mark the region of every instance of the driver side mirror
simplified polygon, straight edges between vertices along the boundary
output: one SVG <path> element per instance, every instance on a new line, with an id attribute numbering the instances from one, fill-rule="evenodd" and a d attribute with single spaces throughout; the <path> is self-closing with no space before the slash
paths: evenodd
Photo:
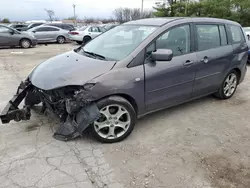
<path id="1" fill-rule="evenodd" d="M 173 57 L 173 53 L 171 49 L 157 49 L 156 51 L 152 52 L 151 57 L 153 61 L 171 61 Z"/>

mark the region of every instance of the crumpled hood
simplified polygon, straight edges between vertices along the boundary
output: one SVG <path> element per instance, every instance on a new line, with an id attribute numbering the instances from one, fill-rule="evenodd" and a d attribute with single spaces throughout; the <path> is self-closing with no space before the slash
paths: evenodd
<path id="1" fill-rule="evenodd" d="M 114 65 L 116 61 L 106 61 L 90 58 L 72 51 L 53 57 L 35 67 L 29 76 L 29 79 L 33 85 L 41 89 L 45 90 L 49 90 L 70 85 L 82 85 L 94 78 L 95 78 L 109 71 Z"/>

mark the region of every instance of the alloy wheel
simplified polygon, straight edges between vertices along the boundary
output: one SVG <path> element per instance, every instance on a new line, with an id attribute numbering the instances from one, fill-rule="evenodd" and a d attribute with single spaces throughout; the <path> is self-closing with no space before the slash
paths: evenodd
<path id="1" fill-rule="evenodd" d="M 27 40 L 23 40 L 22 43 L 22 47 L 25 48 L 29 48 L 30 46 L 30 42 Z"/>
<path id="2" fill-rule="evenodd" d="M 124 135 L 128 130 L 131 124 L 131 118 L 129 112 L 121 105 L 116 104 L 114 105 L 110 105 L 106 106 L 100 110 L 101 115 L 100 119 L 94 122 L 94 128 L 97 134 L 101 137 L 106 139 L 110 139 L 110 140 L 118 138 Z"/>
<path id="3" fill-rule="evenodd" d="M 58 37 L 58 42 L 59 44 L 63 44 L 65 41 L 64 37 Z"/>
<path id="4" fill-rule="evenodd" d="M 237 85 L 237 75 L 234 73 L 232 73 L 228 75 L 224 83 L 223 91 L 225 96 L 228 97 L 230 97 L 235 92 Z"/>

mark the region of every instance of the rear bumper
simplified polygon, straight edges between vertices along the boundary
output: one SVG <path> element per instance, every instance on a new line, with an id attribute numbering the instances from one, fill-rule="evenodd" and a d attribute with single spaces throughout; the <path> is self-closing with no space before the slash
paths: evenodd
<path id="1" fill-rule="evenodd" d="M 69 39 L 73 41 L 80 41 L 78 42 L 83 41 L 83 36 L 79 35 L 69 35 Z"/>
<path id="2" fill-rule="evenodd" d="M 8 103 L 1 113 L 0 118 L 3 124 L 9 123 L 11 120 L 18 121 L 25 120 L 29 120 L 31 115 L 30 113 L 30 109 L 28 106 L 24 106 L 23 110 L 18 108 L 19 105 L 23 100 L 26 96 L 27 92 L 31 90 L 32 89 L 32 85 L 30 83 L 26 82 L 21 82 L 21 83 L 18 88 L 17 92 L 13 97 Z"/>

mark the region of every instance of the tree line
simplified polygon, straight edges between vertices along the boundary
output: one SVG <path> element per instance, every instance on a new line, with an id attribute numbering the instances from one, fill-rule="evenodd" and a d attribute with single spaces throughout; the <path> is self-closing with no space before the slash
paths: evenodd
<path id="1" fill-rule="evenodd" d="M 238 22 L 244 26 L 250 26 L 250 0 L 201 0 L 197 1 L 187 0 L 167 0 L 166 4 L 162 3 L 158 3 L 154 8 L 153 6 L 154 12 L 154 16 L 159 17 L 175 17 L 184 16 L 191 17 L 189 16 L 196 17 L 212 17 L 232 20 Z"/>

